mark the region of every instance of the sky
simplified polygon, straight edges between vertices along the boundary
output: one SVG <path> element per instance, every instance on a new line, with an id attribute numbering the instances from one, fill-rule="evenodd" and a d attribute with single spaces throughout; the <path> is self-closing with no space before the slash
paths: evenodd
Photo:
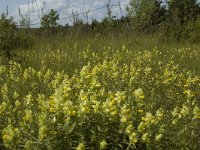
<path id="1" fill-rule="evenodd" d="M 88 20 L 90 23 L 92 19 L 102 20 L 100 19 L 104 18 L 107 14 L 107 8 L 101 8 L 105 6 L 106 6 L 107 0 L 0 0 L 0 13 L 5 12 L 6 12 L 8 5 L 8 10 L 9 16 L 13 16 L 15 21 L 18 23 L 20 19 L 19 14 L 19 9 L 21 13 L 25 18 L 29 13 L 30 19 L 32 24 L 37 26 L 40 21 L 39 17 L 43 14 L 46 14 L 52 9 L 56 10 L 59 14 L 61 19 L 59 22 L 60 24 L 64 25 L 67 23 L 71 24 L 73 22 L 72 13 L 72 12 L 77 13 L 79 14 L 79 18 L 86 21 L 87 19 L 86 14 L 88 14 Z M 114 5 L 112 8 L 112 15 L 117 17 L 119 18 L 127 13 L 125 9 L 127 5 L 128 5 L 130 0 L 111 0 L 112 5 Z M 121 5 L 121 10 L 120 12 L 119 1 Z M 43 13 L 42 12 L 42 7 L 43 9 Z M 29 6 L 28 4 L 29 1 Z"/>

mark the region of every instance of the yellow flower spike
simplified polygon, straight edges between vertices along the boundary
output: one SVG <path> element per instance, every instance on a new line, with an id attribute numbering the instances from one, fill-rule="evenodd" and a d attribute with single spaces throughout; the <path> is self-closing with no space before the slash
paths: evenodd
<path id="1" fill-rule="evenodd" d="M 70 116 L 74 116 L 76 114 L 75 107 L 74 105 L 73 107 L 73 102 L 71 101 L 66 101 L 63 105 L 63 111 L 66 115 Z"/>
<path id="2" fill-rule="evenodd" d="M 10 142 L 14 141 L 13 140 L 15 135 L 14 130 L 12 126 L 12 125 L 9 124 L 6 128 L 3 129 L 2 134 L 3 141 L 5 146 L 8 147 Z"/>
<path id="3" fill-rule="evenodd" d="M 27 105 L 30 105 L 31 104 L 33 99 L 32 100 L 32 96 L 33 95 L 29 94 L 25 97 L 25 101 Z"/>
<path id="4" fill-rule="evenodd" d="M 158 120 L 161 120 L 162 119 L 164 115 L 163 114 L 163 110 L 162 109 L 158 109 L 156 112 L 156 115 L 155 115 Z"/>
<path id="5" fill-rule="evenodd" d="M 175 117 L 179 115 L 178 110 L 178 108 L 176 106 L 173 111 L 171 113 L 173 117 Z"/>
<path id="6" fill-rule="evenodd" d="M 189 108 L 187 106 L 183 105 L 181 111 L 180 109 L 180 114 L 184 117 L 189 114 Z"/>
<path id="7" fill-rule="evenodd" d="M 100 142 L 100 150 L 103 150 L 107 148 L 107 142 L 104 140 Z"/>
<path id="8" fill-rule="evenodd" d="M 140 95 L 139 97 L 140 99 L 144 99 L 146 97 L 144 95 Z"/>
<path id="9" fill-rule="evenodd" d="M 6 83 L 5 83 L 1 89 L 1 91 L 3 95 L 3 96 L 7 96 L 8 92 L 8 87 Z"/>
<path id="10" fill-rule="evenodd" d="M 23 74 L 23 76 L 25 80 L 28 79 L 29 76 L 28 71 L 27 69 L 26 69 Z"/>
<path id="11" fill-rule="evenodd" d="M 146 67 L 144 70 L 145 74 L 147 74 L 151 73 L 151 69 L 152 70 L 150 67 Z"/>
<path id="12" fill-rule="evenodd" d="M 190 98 L 194 97 L 194 95 L 192 91 L 190 90 L 186 90 L 182 93 L 186 94 L 188 99 L 192 99 Z"/>
<path id="13" fill-rule="evenodd" d="M 147 125 L 148 125 L 155 122 L 154 116 L 149 112 L 147 112 L 145 118 L 145 120 L 144 120 Z"/>
<path id="14" fill-rule="evenodd" d="M 151 142 L 150 141 L 149 134 L 148 133 L 144 133 L 142 136 L 142 140 L 147 143 Z"/>
<path id="15" fill-rule="evenodd" d="M 172 120 L 172 124 L 175 125 L 176 125 L 176 124 L 178 120 L 177 119 L 173 119 L 175 120 Z"/>
<path id="16" fill-rule="evenodd" d="M 84 93 L 84 90 L 81 90 L 79 94 L 80 100 L 84 101 L 88 100 L 88 95 L 85 91 Z"/>
<path id="17" fill-rule="evenodd" d="M 2 102 L 2 104 L 0 104 L 0 115 L 3 114 L 7 106 L 7 103 L 6 102 Z"/>
<path id="18" fill-rule="evenodd" d="M 138 129 L 139 132 L 143 133 L 144 132 L 146 128 L 146 124 L 144 122 L 140 122 L 140 124 L 139 124 L 137 129 Z"/>
<path id="19" fill-rule="evenodd" d="M 69 111 L 68 115 L 69 113 L 69 116 L 75 116 L 76 115 L 76 111 L 74 110 L 70 110 L 72 111 Z"/>
<path id="20" fill-rule="evenodd" d="M 96 114 L 97 113 L 100 111 L 102 106 L 100 102 L 96 102 L 96 104 L 91 106 L 93 107 L 93 110 Z"/>
<path id="21" fill-rule="evenodd" d="M 123 123 L 126 123 L 128 120 L 124 115 L 121 119 L 122 124 Z"/>
<path id="22" fill-rule="evenodd" d="M 15 128 L 14 131 L 15 133 L 19 133 L 19 129 L 17 128 Z"/>
<path id="23" fill-rule="evenodd" d="M 95 95 L 90 96 L 90 99 L 94 105 L 95 104 L 98 103 L 97 96 L 98 95 L 93 94 Z"/>
<path id="24" fill-rule="evenodd" d="M 13 95 L 13 99 L 14 97 L 15 99 L 19 97 L 19 94 L 15 91 Z"/>
<path id="25" fill-rule="evenodd" d="M 39 129 L 39 139 L 42 140 L 47 136 L 47 127 L 45 126 L 41 126 Z"/>
<path id="26" fill-rule="evenodd" d="M 82 107 L 81 110 L 83 113 L 88 113 L 89 112 L 88 108 L 84 107 Z"/>
<path id="27" fill-rule="evenodd" d="M 63 87 L 64 93 L 67 92 L 71 91 L 71 88 L 69 86 L 65 86 Z"/>
<path id="28" fill-rule="evenodd" d="M 133 131 L 129 137 L 130 143 L 133 144 L 137 143 L 138 139 L 137 138 L 137 133 L 134 132 Z"/>
<path id="29" fill-rule="evenodd" d="M 85 146 L 84 143 L 80 142 L 82 143 L 79 143 L 78 148 L 77 146 L 76 150 L 85 150 Z"/>
<path id="30" fill-rule="evenodd" d="M 111 111 L 111 116 L 114 116 L 118 114 L 118 112 L 117 111 L 113 111 L 112 113 Z"/>
<path id="31" fill-rule="evenodd" d="M 193 110 L 194 119 L 200 119 L 200 108 L 196 106 L 195 107 Z"/>
<path id="32" fill-rule="evenodd" d="M 145 121 L 145 117 L 142 117 L 141 120 L 144 121 Z"/>
<path id="33" fill-rule="evenodd" d="M 161 133 L 155 136 L 155 141 L 159 142 L 161 139 L 163 135 Z"/>
<path id="34" fill-rule="evenodd" d="M 55 112 L 56 110 L 56 101 L 53 99 L 52 98 L 49 102 L 50 108 L 50 112 Z"/>
<path id="35" fill-rule="evenodd" d="M 145 111 L 141 109 L 138 110 L 139 113 L 143 113 Z"/>
<path id="36" fill-rule="evenodd" d="M 125 92 L 118 92 L 115 94 L 116 98 L 115 96 L 115 101 L 117 101 L 120 105 L 120 103 L 125 101 L 126 99 L 126 97 Z"/>
<path id="37" fill-rule="evenodd" d="M 127 135 L 131 135 L 131 134 L 133 131 L 133 126 L 134 125 L 130 124 L 126 127 L 125 132 Z"/>
<path id="38" fill-rule="evenodd" d="M 134 95 L 136 99 L 137 102 L 138 100 L 138 102 L 145 98 L 143 90 L 140 88 L 134 91 Z"/>
<path id="39" fill-rule="evenodd" d="M 23 119 L 26 123 L 27 122 L 31 123 L 32 121 L 32 111 L 27 109 L 24 111 L 25 113 L 24 117 L 23 115 Z"/>
<path id="40" fill-rule="evenodd" d="M 16 100 L 15 103 L 15 105 L 17 108 L 21 106 L 21 102 L 18 100 Z"/>
<path id="41" fill-rule="evenodd" d="M 121 121 L 120 119 L 121 123 L 127 123 L 131 122 L 131 112 L 129 108 L 128 109 L 127 105 L 124 105 L 121 110 L 120 117 L 121 115 Z"/>

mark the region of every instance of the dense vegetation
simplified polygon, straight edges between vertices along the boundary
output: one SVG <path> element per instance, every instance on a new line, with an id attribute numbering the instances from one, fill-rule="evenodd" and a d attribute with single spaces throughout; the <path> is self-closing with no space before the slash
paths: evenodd
<path id="1" fill-rule="evenodd" d="M 96 53 L 88 48 L 83 51 L 79 51 L 75 54 L 68 52 L 57 51 L 43 55 L 44 61 L 39 70 L 30 67 L 25 69 L 18 63 L 11 62 L 9 66 L 1 66 L 1 72 L 0 76 L 1 80 L 1 96 L 0 115 L 2 139 L 3 145 L 8 149 L 97 149 L 152 149 L 156 148 L 161 149 L 200 149 L 199 137 L 200 93 L 200 78 L 188 69 L 188 65 L 186 61 L 192 65 L 199 61 L 199 51 L 193 49 L 187 48 L 167 50 L 163 52 L 156 49 L 135 52 L 127 49 L 124 45 L 121 49 L 117 50 L 106 48 L 99 53 Z M 45 60 L 52 59 L 52 63 L 63 63 L 63 67 L 69 68 L 64 72 L 62 71 L 56 72 L 45 65 Z M 74 63 L 77 70 L 73 74 L 70 67 Z M 75 58 L 82 61 L 79 63 Z"/>
<path id="2" fill-rule="evenodd" d="M 8 18 L 4 13 L 0 19 L 0 49 L 1 53 L 0 80 L 0 150 L 17 150 L 21 149 L 32 150 L 75 149 L 79 150 L 92 149 L 125 149 L 129 150 L 134 149 L 144 150 L 149 149 L 200 149 L 200 56 L 198 28 L 199 17 L 199 6 L 195 0 L 170 1 L 167 7 L 158 1 L 132 0 L 127 10 L 129 15 L 118 20 L 110 15 L 100 22 L 95 20 L 90 24 L 85 24 L 76 18 L 73 26 L 59 26 L 56 22 L 59 18 L 59 14 L 53 10 L 42 18 L 42 28 L 30 28 L 29 21 L 23 18 L 21 28 L 17 28 L 12 18 Z"/>

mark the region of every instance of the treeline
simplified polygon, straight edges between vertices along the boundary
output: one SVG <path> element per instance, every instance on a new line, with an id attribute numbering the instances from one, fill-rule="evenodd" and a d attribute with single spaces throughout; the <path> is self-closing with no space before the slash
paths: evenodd
<path id="1" fill-rule="evenodd" d="M 54 32 L 64 30 L 62 29 L 73 31 L 73 29 L 80 32 L 93 32 L 103 34 L 108 34 L 111 32 L 129 32 L 127 33 L 137 32 L 141 34 L 157 34 L 160 38 L 162 40 L 166 42 L 173 40 L 179 42 L 186 42 L 198 43 L 200 40 L 200 6 L 197 0 L 170 0 L 166 1 L 160 0 L 131 0 L 130 5 L 126 8 L 127 12 L 127 15 L 119 19 L 116 18 L 116 16 L 112 16 L 111 10 L 108 10 L 108 16 L 101 21 L 94 20 L 90 23 L 86 23 L 74 15 L 73 19 L 74 21 L 73 27 L 66 24 L 66 26 L 62 26 L 57 23 L 59 19 L 59 15 L 55 10 L 51 10 L 49 14 L 43 16 L 41 20 L 41 28 L 43 31 Z"/>
<path id="2" fill-rule="evenodd" d="M 91 24 L 85 23 L 77 18 L 74 18 L 74 27 L 79 27 L 84 29 L 86 32 L 88 28 L 94 30 L 98 32 L 104 32 L 108 33 L 108 31 L 115 30 L 119 31 L 123 30 L 134 31 L 140 32 L 145 34 L 152 33 L 156 33 L 160 34 L 161 38 L 166 41 L 171 40 L 176 40 L 180 42 L 185 40 L 193 42 L 197 42 L 200 40 L 200 36 L 197 33 L 200 29 L 199 30 L 200 24 L 200 6 L 197 0 L 172 0 L 168 1 L 156 0 L 131 0 L 130 4 L 127 8 L 127 16 L 118 19 L 114 16 L 109 15 L 109 16 L 105 18 L 101 21 L 93 20 Z M 56 11 L 52 10 L 49 14 L 43 16 L 41 23 L 41 27 L 47 29 L 54 28 L 60 26 L 55 22 L 60 18 Z M 66 27 L 70 27 L 66 25 Z"/>
<path id="3" fill-rule="evenodd" d="M 133 27 L 136 30 L 147 33 L 160 33 L 161 38 L 165 40 L 172 40 L 183 41 L 188 40 L 192 42 L 199 42 L 200 38 L 200 34 L 197 33 L 200 31 L 200 6 L 197 0 L 171 0 L 163 2 L 162 0 L 131 0 L 130 5 L 127 9 L 128 11 L 128 17 L 130 17 L 133 23 Z"/>
<path id="4" fill-rule="evenodd" d="M 74 15 L 72 19 L 73 21 L 73 25 L 69 25 L 68 23 L 65 25 L 64 26 L 57 23 L 57 22 L 60 18 L 59 19 L 59 15 L 56 10 L 51 9 L 49 13 L 45 15 L 41 18 L 41 25 L 40 30 L 44 31 L 48 33 L 56 33 L 62 31 L 74 31 L 74 30 L 78 31 L 82 33 L 91 33 L 91 32 L 95 33 L 99 33 L 103 35 L 106 34 L 111 33 L 109 32 L 122 31 L 131 30 L 131 26 L 129 17 L 128 16 L 124 16 L 119 19 L 115 16 L 108 16 L 104 18 L 100 21 L 94 19 L 90 22 L 82 20 L 78 17 L 79 16 L 74 14 Z"/>

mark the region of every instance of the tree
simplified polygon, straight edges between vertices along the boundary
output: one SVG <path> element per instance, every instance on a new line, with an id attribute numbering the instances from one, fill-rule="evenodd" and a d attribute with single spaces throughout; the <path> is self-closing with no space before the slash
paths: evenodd
<path id="1" fill-rule="evenodd" d="M 153 27 L 158 25 L 161 23 L 165 16 L 166 12 L 165 6 L 161 5 L 162 1 L 160 0 L 131 0 L 130 2 L 130 6 L 127 8 L 128 14 L 131 18 L 132 16 L 134 21 L 134 26 L 138 29 L 142 31 L 147 30 L 151 30 L 152 28 Z"/>
<path id="2" fill-rule="evenodd" d="M 190 21 L 195 21 L 197 17 L 200 13 L 200 7 L 198 2 L 196 1 L 198 0 L 171 0 L 169 1 L 168 2 L 168 9 L 169 15 L 171 18 L 172 19 L 176 19 L 176 20 L 178 19 L 182 25 L 188 23 Z"/>
<path id="3" fill-rule="evenodd" d="M 16 25 L 14 21 L 13 22 L 13 18 L 9 18 L 3 13 L 2 15 L 1 13 L 0 20 L 0 51 L 3 57 L 7 59 L 10 59 L 11 55 L 11 51 L 13 47 L 15 38 L 14 34 L 15 36 Z"/>
<path id="4" fill-rule="evenodd" d="M 163 39 L 172 40 L 177 40 L 178 42 L 182 42 L 187 40 L 192 37 L 190 36 L 195 34 L 192 33 L 194 32 L 197 32 L 196 27 L 196 23 L 195 23 L 200 13 L 200 7 L 198 1 L 199 0 L 168 0 L 167 2 L 168 6 L 167 13 L 167 19 L 163 27 Z"/>
<path id="5" fill-rule="evenodd" d="M 43 16 L 41 22 L 41 26 L 44 28 L 53 28 L 57 26 L 58 26 L 57 20 L 58 22 L 59 18 L 59 14 L 53 9 L 51 9 L 50 13 L 46 15 Z"/>

